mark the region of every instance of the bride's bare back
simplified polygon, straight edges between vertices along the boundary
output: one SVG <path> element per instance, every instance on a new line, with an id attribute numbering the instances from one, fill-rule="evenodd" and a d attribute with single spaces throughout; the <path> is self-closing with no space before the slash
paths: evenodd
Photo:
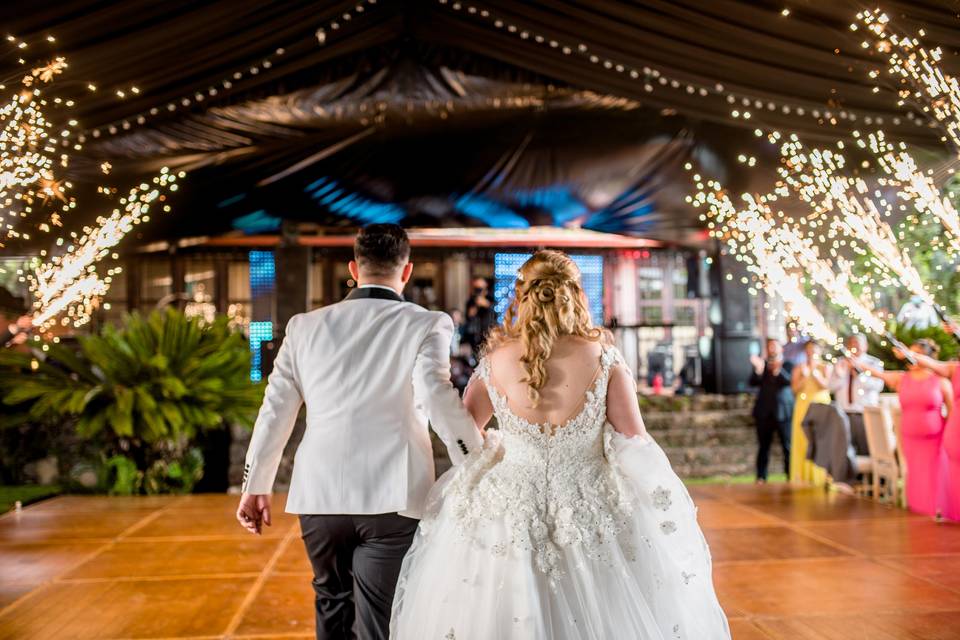
<path id="1" fill-rule="evenodd" d="M 600 370 L 601 345 L 597 342 L 574 336 L 562 336 L 556 340 L 550 357 L 546 362 L 547 382 L 540 392 L 540 402 L 533 408 L 528 397 L 528 386 L 522 380 L 526 374 L 520 360 L 523 346 L 517 341 L 506 342 L 487 356 L 491 373 L 490 380 L 500 394 L 505 397 L 512 412 L 527 421 L 554 429 L 560 428 L 580 411 L 584 404 L 586 393 L 593 385 Z M 616 430 L 628 436 L 641 434 L 645 432 L 637 401 L 635 384 L 626 368 L 621 366 L 612 370 L 607 393 L 607 412 L 609 420 Z M 463 400 L 480 428 L 488 422 L 494 410 L 483 381 L 476 379 L 468 388 Z"/>

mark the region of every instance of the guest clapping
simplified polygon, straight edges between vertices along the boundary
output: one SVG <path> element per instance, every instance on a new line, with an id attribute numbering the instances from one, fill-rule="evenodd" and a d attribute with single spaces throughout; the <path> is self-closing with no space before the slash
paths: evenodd
<path id="1" fill-rule="evenodd" d="M 753 370 L 749 380 L 749 385 L 760 387 L 753 410 L 758 440 L 758 450 L 756 464 L 757 482 L 761 483 L 767 480 L 769 460 L 769 452 L 775 433 L 779 436 L 784 456 L 785 471 L 789 476 L 790 466 L 791 435 L 790 430 L 794 399 L 791 390 L 791 379 L 789 371 L 785 370 L 781 344 L 776 339 L 768 338 L 766 342 L 766 359 L 751 355 Z"/>
<path id="2" fill-rule="evenodd" d="M 794 366 L 792 374 L 792 389 L 796 400 L 793 412 L 791 445 L 790 482 L 813 484 L 819 486 L 827 484 L 827 472 L 806 458 L 808 443 L 801 424 L 811 403 L 831 404 L 831 397 L 828 388 L 832 369 L 830 365 L 822 360 L 820 345 L 811 340 L 804 343 L 804 357 L 801 363 Z"/>
<path id="3" fill-rule="evenodd" d="M 0 322 L 0 346 L 12 346 L 20 344 L 26 341 L 32 328 L 32 318 L 28 315 L 21 315 L 14 320 L 8 321 Z"/>

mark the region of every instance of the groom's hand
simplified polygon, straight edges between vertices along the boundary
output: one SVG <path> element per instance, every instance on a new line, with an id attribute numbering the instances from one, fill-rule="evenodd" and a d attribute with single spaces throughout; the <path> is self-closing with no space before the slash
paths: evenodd
<path id="1" fill-rule="evenodd" d="M 261 534 L 263 524 L 271 526 L 270 500 L 270 496 L 266 494 L 256 495 L 244 493 L 241 497 L 237 512 L 237 518 L 241 525 L 250 532 L 258 535 Z"/>

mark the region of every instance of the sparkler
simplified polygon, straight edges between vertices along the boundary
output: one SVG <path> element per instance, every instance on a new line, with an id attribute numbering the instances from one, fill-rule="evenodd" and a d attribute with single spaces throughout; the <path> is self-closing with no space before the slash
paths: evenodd
<path id="1" fill-rule="evenodd" d="M 136 225 L 149 220 L 149 212 L 154 205 L 165 202 L 165 191 L 177 191 L 176 179 L 184 177 L 184 173 L 175 174 L 165 168 L 149 183 L 143 183 L 132 188 L 126 197 L 120 200 L 121 208 L 114 209 L 111 215 L 98 218 L 96 227 L 84 229 L 85 233 L 66 254 L 54 257 L 36 268 L 32 278 L 31 289 L 35 299 L 33 321 L 35 326 L 46 327 L 60 311 L 70 310 L 76 326 L 89 320 L 91 305 L 89 301 L 104 294 L 109 287 L 113 271 L 101 280 L 96 274 L 96 265 L 110 255 L 112 250 Z M 170 211 L 169 205 L 163 204 L 163 210 Z"/>
<path id="2" fill-rule="evenodd" d="M 944 140 L 949 139 L 960 152 L 960 84 L 955 77 L 945 73 L 941 67 L 943 54 L 939 47 L 929 50 L 923 47 L 918 39 L 892 33 L 889 17 L 879 9 L 870 11 L 862 11 L 857 14 L 857 19 L 875 39 L 873 45 L 876 51 L 886 57 L 888 74 L 898 79 L 900 84 L 898 106 L 904 106 L 909 99 L 933 119 L 945 133 Z M 873 71 L 871 77 L 878 78 L 880 73 Z M 856 30 L 859 23 L 853 23 L 851 29 Z M 870 43 L 864 40 L 863 47 L 869 47 Z M 919 36 L 925 35 L 921 29 Z"/>
<path id="3" fill-rule="evenodd" d="M 903 201 L 911 202 L 918 212 L 931 215 L 941 224 L 945 231 L 949 249 L 954 253 L 960 253 L 960 215 L 950 200 L 941 196 L 940 191 L 930 176 L 919 169 L 915 160 L 906 150 L 906 145 L 899 143 L 899 150 L 887 140 L 883 132 L 879 131 L 868 135 L 867 146 L 874 155 L 879 165 L 889 178 L 886 182 L 898 189 L 898 195 Z"/>
<path id="4" fill-rule="evenodd" d="M 783 299 L 801 330 L 819 340 L 831 345 L 837 344 L 839 339 L 815 305 L 805 294 L 798 274 L 788 272 L 783 261 L 784 251 L 775 234 L 776 224 L 767 216 L 763 215 L 762 208 L 756 200 L 749 196 L 745 196 L 747 204 L 745 209 L 737 209 L 717 181 L 707 181 L 706 189 L 699 175 L 694 175 L 699 190 L 691 200 L 695 207 L 706 206 L 712 219 L 708 224 L 712 235 L 725 241 L 734 257 L 745 264 L 746 268 L 758 278 L 768 292 Z"/>
<path id="5" fill-rule="evenodd" d="M 894 231 L 883 218 L 890 214 L 892 206 L 878 190 L 872 190 L 862 178 L 840 174 L 847 164 L 843 155 L 830 149 L 812 149 L 808 153 L 795 135 L 781 145 L 781 155 L 785 162 L 778 170 L 785 183 L 804 201 L 812 207 L 816 216 L 831 214 L 830 223 L 834 230 L 847 236 L 858 252 L 870 256 L 871 264 L 881 270 L 890 272 L 913 294 L 933 305 L 933 298 L 908 255 L 899 248 Z M 868 250 L 859 245 L 858 241 L 868 247 Z"/>

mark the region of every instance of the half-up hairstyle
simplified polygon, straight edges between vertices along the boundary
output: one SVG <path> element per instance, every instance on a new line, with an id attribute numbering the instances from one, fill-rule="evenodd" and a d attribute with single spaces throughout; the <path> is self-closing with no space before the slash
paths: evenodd
<path id="1" fill-rule="evenodd" d="M 557 338 L 567 335 L 578 336 L 591 341 L 601 341 L 605 335 L 602 329 L 593 325 L 580 279 L 580 271 L 572 259 L 561 251 L 543 250 L 536 253 L 521 266 L 515 285 L 514 296 L 505 314 L 504 323 L 492 330 L 485 349 L 488 353 L 508 341 L 519 340 L 522 347 L 521 363 L 526 374 L 521 381 L 528 385 L 528 396 L 534 408 L 539 404 L 540 394 L 548 379 L 546 365 Z"/>

